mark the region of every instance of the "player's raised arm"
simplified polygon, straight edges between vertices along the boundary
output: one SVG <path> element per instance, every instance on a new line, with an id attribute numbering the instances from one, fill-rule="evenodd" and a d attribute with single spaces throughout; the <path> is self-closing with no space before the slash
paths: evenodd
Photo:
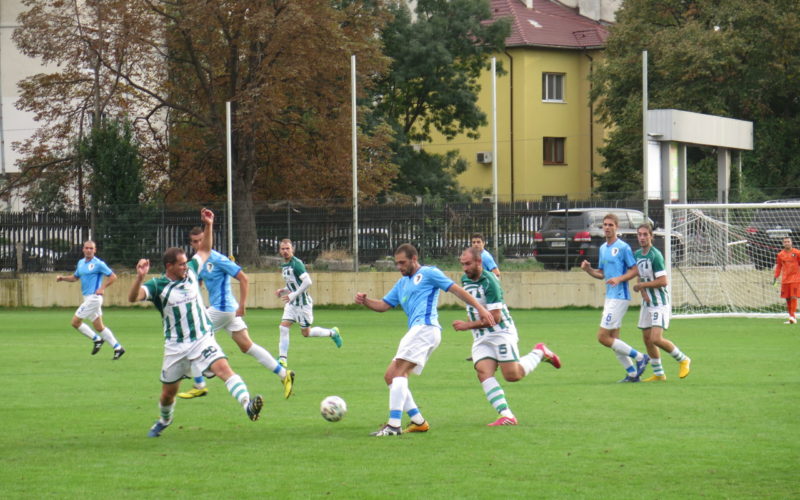
<path id="1" fill-rule="evenodd" d="M 392 308 L 386 301 L 368 298 L 366 293 L 358 292 L 355 296 L 355 303 L 362 305 L 374 311 L 379 312 L 384 312 Z"/>
<path id="2" fill-rule="evenodd" d="M 204 263 L 209 258 L 213 245 L 213 230 L 214 214 L 210 209 L 204 208 L 201 211 L 201 220 L 204 225 L 203 239 L 197 249 L 197 253 Z"/>
<path id="3" fill-rule="evenodd" d="M 148 259 L 140 259 L 136 267 L 136 276 L 129 292 L 128 298 L 129 302 L 136 302 L 144 300 L 146 297 L 146 292 L 141 286 L 147 273 L 149 272 L 150 264 Z"/>
<path id="4" fill-rule="evenodd" d="M 602 269 L 596 269 L 592 268 L 590 262 L 587 260 L 582 260 L 580 267 L 591 276 L 597 279 L 604 279 L 604 273 Z"/>

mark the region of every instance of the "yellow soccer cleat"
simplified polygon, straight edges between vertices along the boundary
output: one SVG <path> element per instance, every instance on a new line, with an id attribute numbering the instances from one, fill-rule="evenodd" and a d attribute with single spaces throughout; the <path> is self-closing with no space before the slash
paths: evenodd
<path id="1" fill-rule="evenodd" d="M 417 424 L 413 422 L 410 422 L 409 425 L 404 428 L 402 432 L 404 433 L 419 432 L 427 432 L 430 428 L 429 424 L 426 419 L 422 424 Z"/>
<path id="2" fill-rule="evenodd" d="M 179 393 L 177 396 L 183 399 L 189 399 L 201 397 L 206 396 L 208 392 L 208 388 L 196 389 L 198 388 L 193 388 L 186 392 Z"/>
<path id="3" fill-rule="evenodd" d="M 652 375 L 652 376 L 648 378 L 643 380 L 643 382 L 649 382 L 666 381 L 668 378 L 664 375 Z"/>
<path id="4" fill-rule="evenodd" d="M 288 366 L 288 362 L 286 357 L 281 356 L 278 361 L 279 364 L 285 368 L 289 367 Z"/>
<path id="5" fill-rule="evenodd" d="M 286 375 L 282 382 L 284 387 L 284 396 L 287 400 L 293 393 L 293 384 L 295 376 L 295 372 L 290 370 L 286 370 Z"/>
<path id="6" fill-rule="evenodd" d="M 683 379 L 689 375 L 690 371 L 691 359 L 687 357 L 687 358 L 679 363 L 679 378 Z"/>

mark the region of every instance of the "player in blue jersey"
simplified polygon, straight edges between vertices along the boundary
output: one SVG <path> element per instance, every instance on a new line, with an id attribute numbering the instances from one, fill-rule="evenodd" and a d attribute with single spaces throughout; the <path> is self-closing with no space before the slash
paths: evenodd
<path id="1" fill-rule="evenodd" d="M 479 250 L 481 253 L 482 266 L 484 270 L 492 272 L 499 280 L 500 276 L 500 271 L 493 256 L 485 248 L 485 239 L 482 233 L 476 232 L 471 235 L 471 246 Z"/>
<path id="2" fill-rule="evenodd" d="M 113 359 L 118 360 L 126 351 L 115 337 L 111 330 L 104 325 L 102 317 L 102 307 L 105 289 L 116 281 L 117 277 L 107 264 L 96 256 L 96 245 L 94 241 L 88 239 L 83 246 L 84 258 L 79 261 L 73 275 L 57 276 L 57 282 L 65 281 L 72 282 L 80 280 L 83 298 L 83 302 L 76 311 L 70 324 L 93 342 L 92 356 L 97 354 L 105 341 L 113 346 L 114 352 Z M 92 323 L 96 332 L 83 321 L 88 318 Z"/>
<path id="3" fill-rule="evenodd" d="M 416 248 L 407 243 L 399 246 L 394 255 L 396 267 L 402 276 L 388 293 L 381 300 L 368 298 L 366 293 L 358 292 L 355 296 L 355 302 L 377 312 L 384 312 L 400 304 L 408 318 L 408 331 L 401 340 L 396 353 L 383 377 L 389 388 L 389 418 L 387 423 L 371 435 L 376 436 L 398 435 L 404 432 L 427 432 L 429 425 L 420 412 L 409 389 L 408 379 L 409 373 L 420 374 L 433 351 L 437 348 L 441 340 L 441 327 L 438 321 L 438 298 L 440 290 L 449 291 L 477 310 L 482 323 L 487 326 L 495 324 L 493 315 L 471 295 L 436 268 L 420 265 Z M 407 413 L 411 421 L 405 429 L 401 430 L 401 421 L 403 412 Z"/>
<path id="4" fill-rule="evenodd" d="M 241 267 L 219 252 L 213 250 L 200 271 L 199 277 L 208 290 L 209 306 L 206 310 L 214 331 L 226 329 L 242 352 L 253 357 L 261 364 L 280 378 L 284 387 L 284 397 L 288 399 L 293 393 L 293 381 L 296 374 L 280 365 L 266 349 L 252 341 L 243 318 L 246 312 L 246 303 L 249 287 L 249 280 Z M 188 399 L 205 396 L 208 392 L 202 372 L 193 372 L 194 387 L 188 391 L 177 394 L 179 398 Z M 191 230 L 189 235 L 190 243 L 196 253 L 199 249 L 205 236 L 202 228 L 196 227 Z M 239 302 L 234 296 L 231 289 L 231 277 L 239 282 Z"/>
<path id="5" fill-rule="evenodd" d="M 616 233 L 619 225 L 618 217 L 611 212 L 603 218 L 603 229 L 606 242 L 599 248 L 599 263 L 597 269 L 592 268 L 588 260 L 582 261 L 581 268 L 594 278 L 606 280 L 605 302 L 597 338 L 601 344 L 612 349 L 626 371 L 626 376 L 619 382 L 638 382 L 650 359 L 647 355 L 637 351 L 620 339 L 620 328 L 631 299 L 627 281 L 637 275 L 636 261 L 630 246 L 618 238 Z"/>

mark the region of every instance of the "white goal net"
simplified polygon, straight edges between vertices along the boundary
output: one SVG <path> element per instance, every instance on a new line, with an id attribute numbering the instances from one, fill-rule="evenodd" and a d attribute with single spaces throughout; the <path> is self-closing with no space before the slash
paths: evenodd
<path id="1" fill-rule="evenodd" d="M 800 247 L 800 202 L 767 202 L 755 204 L 679 204 L 665 205 L 665 228 L 670 237 L 665 238 L 665 260 L 669 273 L 673 318 L 726 316 L 753 317 L 782 317 L 786 315 L 785 300 L 780 298 L 780 280 L 773 286 L 773 277 L 777 254 L 781 249 L 784 236 L 792 237 L 794 248 Z"/>

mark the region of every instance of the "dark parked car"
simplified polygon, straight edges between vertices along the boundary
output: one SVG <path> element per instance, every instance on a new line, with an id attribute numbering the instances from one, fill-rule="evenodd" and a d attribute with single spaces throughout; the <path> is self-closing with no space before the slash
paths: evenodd
<path id="1" fill-rule="evenodd" d="M 785 208 L 781 209 L 760 209 L 756 211 L 752 223 L 747 229 L 747 251 L 756 269 L 764 269 L 773 268 L 776 262 L 776 255 L 782 248 L 782 239 L 787 236 L 791 237 L 796 248 L 800 241 L 800 208 Z M 777 200 L 773 202 L 791 202 L 798 203 L 800 200 Z"/>
<path id="2" fill-rule="evenodd" d="M 596 208 L 579 208 L 567 210 L 555 210 L 548 212 L 543 222 L 541 230 L 535 234 L 534 255 L 538 261 L 542 263 L 546 269 L 566 269 L 579 266 L 582 260 L 586 259 L 595 267 L 597 266 L 599 248 L 605 241 L 602 225 L 603 219 L 608 213 L 613 213 L 619 218 L 618 237 L 630 245 L 632 249 L 638 248 L 636 233 L 637 227 L 646 220 L 655 227 L 651 219 L 646 219 L 641 211 L 631 209 L 609 208 Z M 664 230 L 654 229 L 654 246 L 664 253 Z M 674 253 L 680 255 L 683 248 L 680 236 L 673 235 L 672 243 L 676 248 Z"/>

